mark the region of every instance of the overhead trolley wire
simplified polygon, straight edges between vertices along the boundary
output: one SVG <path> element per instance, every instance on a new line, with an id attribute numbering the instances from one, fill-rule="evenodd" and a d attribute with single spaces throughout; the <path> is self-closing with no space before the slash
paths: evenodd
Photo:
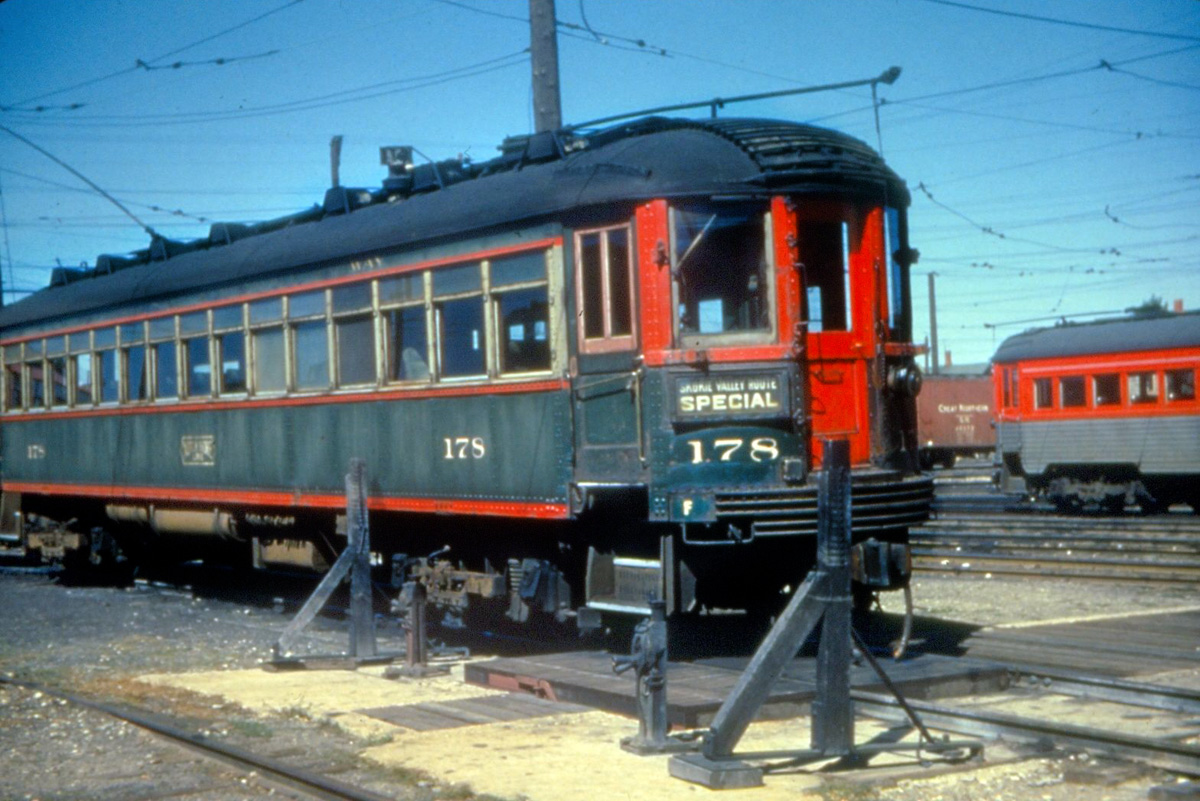
<path id="1" fill-rule="evenodd" d="M 1046 23 L 1102 31 L 1185 41 L 1200 42 L 1200 36 L 1195 36 L 1112 26 L 1062 19 L 973 5 L 953 0 L 923 0 L 929 3 L 995 15 Z"/>

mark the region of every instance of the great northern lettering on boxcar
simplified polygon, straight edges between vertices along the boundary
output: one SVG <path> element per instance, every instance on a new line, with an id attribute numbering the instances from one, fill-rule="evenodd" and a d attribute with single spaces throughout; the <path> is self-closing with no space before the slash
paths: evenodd
<path id="1" fill-rule="evenodd" d="M 351 457 L 366 460 L 373 547 L 381 559 L 428 583 L 432 600 L 460 611 L 484 596 L 517 618 L 646 612 L 650 595 L 663 598 L 674 615 L 718 608 L 772 610 L 812 565 L 820 438 L 848 438 L 854 465 L 853 536 L 859 547 L 859 577 L 880 588 L 907 583 L 907 527 L 928 517 L 932 482 L 917 472 L 914 396 L 920 382 L 911 341 L 906 186 L 867 145 L 842 134 L 806 125 L 759 119 L 684 120 L 653 117 L 594 131 L 558 131 L 506 140 L 499 157 L 482 163 L 393 161 L 380 189 L 333 188 L 312 210 L 261 224 L 216 223 L 207 238 L 183 243 L 155 238 L 144 252 L 99 258 L 93 269 L 56 271 L 51 286 L 1 311 L 4 526 L 42 555 L 76 564 L 215 555 L 321 568 L 343 547 L 344 475 Z"/>

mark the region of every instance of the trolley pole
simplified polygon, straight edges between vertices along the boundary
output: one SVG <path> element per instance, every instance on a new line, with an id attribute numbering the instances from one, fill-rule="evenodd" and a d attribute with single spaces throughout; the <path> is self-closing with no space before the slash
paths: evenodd
<path id="1" fill-rule="evenodd" d="M 555 6 L 554 0 L 530 0 L 531 51 L 534 115 L 536 132 L 555 131 L 562 127 Z"/>

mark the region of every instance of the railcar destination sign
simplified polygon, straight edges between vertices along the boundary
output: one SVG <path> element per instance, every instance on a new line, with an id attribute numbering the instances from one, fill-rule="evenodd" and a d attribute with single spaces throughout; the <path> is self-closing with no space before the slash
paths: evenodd
<path id="1" fill-rule="evenodd" d="M 778 416 L 786 413 L 786 382 L 780 374 L 732 374 L 677 378 L 675 384 L 676 415 L 683 417 L 746 415 L 757 416 Z"/>

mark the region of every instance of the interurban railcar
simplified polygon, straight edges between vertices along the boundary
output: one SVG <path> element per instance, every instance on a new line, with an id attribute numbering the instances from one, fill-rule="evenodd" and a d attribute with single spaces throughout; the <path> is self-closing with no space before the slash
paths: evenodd
<path id="1" fill-rule="evenodd" d="M 1029 491 L 1066 511 L 1090 508 L 1119 512 L 1136 503 L 1145 512 L 1163 511 L 1172 503 L 1186 503 L 1200 510 L 1200 403 L 1196 395 L 1197 369 L 1200 365 L 1200 315 L 1195 312 L 1108 320 L 1035 329 L 1006 339 L 993 357 L 997 419 L 997 458 L 1002 476 L 1022 477 Z"/>
<path id="2" fill-rule="evenodd" d="M 508 139 L 494 161 L 421 163 L 392 158 L 382 189 L 333 188 L 312 211 L 253 225 L 215 224 L 205 240 L 182 243 L 155 238 L 147 251 L 98 259 L 94 270 L 57 272 L 50 287 L 0 311 L 3 358 L 3 483 L 6 526 L 19 522 L 31 549 L 70 561 L 182 557 L 208 547 L 250 553 L 257 563 L 327 564 L 344 541 L 338 527 L 348 459 L 366 461 L 373 551 L 429 584 L 432 599 L 462 609 L 469 593 L 511 600 L 512 613 L 643 612 L 652 593 L 677 613 L 719 608 L 770 609 L 812 564 L 821 437 L 848 438 L 854 463 L 853 534 L 880 585 L 906 582 L 906 527 L 927 518 L 932 481 L 916 472 L 914 396 L 920 381 L 911 340 L 905 185 L 868 146 L 842 134 L 806 125 L 765 120 L 648 118 L 594 132 L 560 131 Z"/>

